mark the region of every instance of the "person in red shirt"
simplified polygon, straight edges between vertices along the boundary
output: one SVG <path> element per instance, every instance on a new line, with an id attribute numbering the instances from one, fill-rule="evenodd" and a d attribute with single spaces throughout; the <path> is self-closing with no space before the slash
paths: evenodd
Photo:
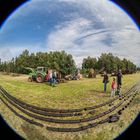
<path id="1" fill-rule="evenodd" d="M 111 85 L 111 96 L 112 98 L 115 94 L 117 88 L 116 79 L 114 77 Z"/>

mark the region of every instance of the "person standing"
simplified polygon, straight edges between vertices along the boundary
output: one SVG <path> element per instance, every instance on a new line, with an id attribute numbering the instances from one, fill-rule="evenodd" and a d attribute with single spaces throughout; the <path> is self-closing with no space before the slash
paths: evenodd
<path id="1" fill-rule="evenodd" d="M 107 83 L 109 82 L 107 73 L 105 71 L 104 73 L 103 79 L 104 87 L 104 92 L 106 92 L 107 88 Z"/>
<path id="2" fill-rule="evenodd" d="M 119 95 L 121 95 L 121 91 L 122 81 L 122 73 L 120 68 L 117 74 L 117 89 L 119 93 Z"/>
<path id="3" fill-rule="evenodd" d="M 49 82 L 52 87 L 53 81 L 52 72 L 51 68 L 48 72 Z"/>
<path id="4" fill-rule="evenodd" d="M 111 96 L 112 98 L 115 94 L 117 85 L 116 84 L 116 79 L 114 77 L 111 85 Z"/>
<path id="5" fill-rule="evenodd" d="M 57 86 L 55 85 L 56 83 L 57 74 L 55 70 L 53 70 L 52 76 L 53 82 L 53 86 Z"/>

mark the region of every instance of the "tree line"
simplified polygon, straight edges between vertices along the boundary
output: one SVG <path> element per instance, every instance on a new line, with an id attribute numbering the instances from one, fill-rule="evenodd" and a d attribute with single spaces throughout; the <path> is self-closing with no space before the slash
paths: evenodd
<path id="1" fill-rule="evenodd" d="M 39 66 L 47 67 L 49 69 L 55 69 L 59 71 L 64 75 L 70 74 L 75 72 L 77 68 L 76 69 L 76 64 L 71 54 L 68 54 L 64 51 L 46 52 L 29 53 L 29 51 L 28 50 L 24 50 L 20 55 L 16 57 L 11 59 L 11 61 L 0 62 L 0 71 L 12 73 L 29 73 L 29 70 L 26 69 L 26 67 L 36 68 Z M 132 73 L 136 72 L 137 68 L 135 64 L 129 60 L 125 59 L 125 58 L 121 60 L 119 57 L 115 56 L 114 57 L 112 53 L 105 54 L 107 53 L 102 53 L 100 57 L 99 58 L 95 58 L 88 56 L 88 57 L 83 59 L 81 71 L 84 73 L 88 72 L 90 68 L 91 69 L 95 69 L 96 71 L 100 71 L 100 69 L 105 68 L 105 70 L 109 73 L 111 73 L 118 70 L 118 69 L 122 69 L 122 72 L 128 73 Z"/>
<path id="2" fill-rule="evenodd" d="M 30 54 L 28 50 L 24 50 L 18 57 L 14 58 L 10 61 L 1 62 L 0 67 L 0 71 L 8 72 L 19 73 L 25 73 L 23 74 L 29 73 L 29 70 L 25 68 L 27 67 L 36 68 L 39 66 L 47 67 L 49 69 L 55 69 L 59 71 L 64 75 L 72 73 L 76 69 L 76 65 L 74 60 L 71 54 L 68 54 L 64 51 L 58 52 L 60 51 L 50 52 L 42 52 L 32 53 Z"/>
<path id="3" fill-rule="evenodd" d="M 122 60 L 118 57 L 117 56 L 113 56 L 113 54 L 111 53 L 102 53 L 100 57 L 97 59 L 98 58 L 93 58 L 89 56 L 88 57 L 83 59 L 82 68 L 84 70 L 90 69 L 101 70 L 103 68 L 109 73 L 116 72 L 120 69 L 121 69 L 123 73 L 133 73 L 137 71 L 137 67 L 134 63 L 129 60 L 128 60 L 125 58 L 122 59 Z"/>

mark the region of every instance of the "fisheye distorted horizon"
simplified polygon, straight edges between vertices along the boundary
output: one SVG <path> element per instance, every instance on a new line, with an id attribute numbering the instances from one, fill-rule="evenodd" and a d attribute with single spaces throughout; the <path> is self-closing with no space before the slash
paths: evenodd
<path id="1" fill-rule="evenodd" d="M 117 56 L 121 58 L 126 58 L 134 62 L 138 66 L 140 66 L 140 53 L 139 55 L 140 47 L 140 36 L 139 31 L 136 26 L 127 14 L 124 12 L 113 3 L 111 1 L 101 0 L 95 1 L 97 0 L 54 0 L 53 2 L 49 0 L 33 0 L 27 2 L 14 11 L 6 21 L 0 31 L 0 57 L 2 61 L 6 61 L 11 59 L 19 55 L 23 50 L 27 49 L 31 52 L 35 52 L 42 51 L 40 52 L 59 51 L 64 50 L 68 53 L 72 54 L 77 65 L 80 66 L 82 62 L 83 58 L 88 56 L 95 57 L 99 57 L 103 53 L 108 53 L 110 52 Z"/>

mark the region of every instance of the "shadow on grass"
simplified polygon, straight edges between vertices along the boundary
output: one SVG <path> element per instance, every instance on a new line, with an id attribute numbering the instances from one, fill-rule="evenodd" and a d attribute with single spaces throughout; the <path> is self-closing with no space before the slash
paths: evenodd
<path id="1" fill-rule="evenodd" d="M 26 134 L 27 140 L 49 140 L 44 136 L 43 136 L 39 130 L 34 126 L 31 124 L 26 123 L 28 122 L 24 122 L 21 126 L 22 131 Z"/>

